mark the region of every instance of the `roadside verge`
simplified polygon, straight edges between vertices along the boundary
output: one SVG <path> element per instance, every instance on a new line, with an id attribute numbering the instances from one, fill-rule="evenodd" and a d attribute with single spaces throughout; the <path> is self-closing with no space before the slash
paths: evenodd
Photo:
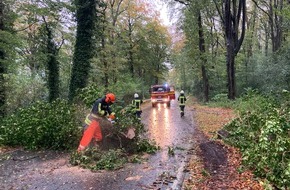
<path id="1" fill-rule="evenodd" d="M 193 149 L 195 153 L 191 158 L 188 164 L 187 169 L 189 172 L 183 184 L 183 189 L 199 190 L 216 189 L 249 189 L 260 190 L 264 189 L 257 179 L 253 175 L 251 171 L 240 171 L 242 158 L 239 150 L 226 144 L 221 140 L 217 138 L 217 132 L 227 123 L 235 117 L 233 110 L 226 108 L 222 108 L 203 106 L 199 104 L 191 97 L 189 103 L 190 104 L 190 108 L 193 112 L 193 119 L 195 122 L 197 127 L 194 139 L 196 143 Z"/>

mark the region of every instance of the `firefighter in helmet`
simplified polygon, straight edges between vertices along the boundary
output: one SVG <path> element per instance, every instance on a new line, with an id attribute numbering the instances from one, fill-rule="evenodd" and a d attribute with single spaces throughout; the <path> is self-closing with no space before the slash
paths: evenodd
<path id="1" fill-rule="evenodd" d="M 182 117 L 184 116 L 184 112 L 186 99 L 186 98 L 183 90 L 181 90 L 180 93 L 179 98 L 178 96 L 178 100 L 180 109 L 181 118 Z"/>
<path id="2" fill-rule="evenodd" d="M 143 104 L 142 98 L 141 100 L 138 94 L 139 93 L 135 93 L 134 95 L 134 99 L 132 101 L 133 109 L 134 113 L 139 120 L 141 120 L 141 114 L 142 112 L 141 107 L 142 102 Z"/>
<path id="3" fill-rule="evenodd" d="M 94 142 L 95 143 L 102 142 L 104 136 L 108 135 L 112 129 L 113 127 L 112 123 L 109 121 L 115 119 L 115 113 L 111 110 L 110 106 L 114 103 L 116 98 L 114 94 L 112 93 L 108 93 L 102 98 L 97 99 L 94 103 L 91 110 L 90 114 L 88 114 L 85 120 L 84 131 L 82 138 L 79 144 L 78 151 L 79 152 L 85 150 L 89 145 L 93 140 Z"/>

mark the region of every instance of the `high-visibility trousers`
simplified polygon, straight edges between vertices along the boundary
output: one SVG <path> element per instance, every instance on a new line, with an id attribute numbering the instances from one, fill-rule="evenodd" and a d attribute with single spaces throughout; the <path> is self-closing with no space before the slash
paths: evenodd
<path id="1" fill-rule="evenodd" d="M 99 122 L 95 120 L 92 120 L 90 124 L 84 132 L 78 148 L 78 151 L 81 151 L 87 148 L 92 140 L 94 139 L 97 142 L 103 141 L 101 140 L 103 139 L 101 127 Z"/>

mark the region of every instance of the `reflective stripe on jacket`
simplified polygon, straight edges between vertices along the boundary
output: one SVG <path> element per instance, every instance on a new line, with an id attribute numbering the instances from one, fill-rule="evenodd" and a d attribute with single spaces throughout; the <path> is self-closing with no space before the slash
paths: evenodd
<path id="1" fill-rule="evenodd" d="M 113 126 L 111 122 L 104 117 L 103 117 L 91 113 L 86 116 L 84 130 L 85 130 L 89 127 L 93 120 L 96 120 L 99 124 L 100 125 L 103 137 L 105 136 L 103 135 L 107 136 L 106 135 L 111 133 L 113 129 Z"/>
<path id="2" fill-rule="evenodd" d="M 179 99 L 180 104 L 178 105 L 185 105 L 186 97 L 184 96 L 179 96 L 178 101 Z"/>
<path id="3" fill-rule="evenodd" d="M 98 99 L 94 102 L 91 112 L 92 113 L 96 115 L 103 116 L 107 116 L 111 114 L 112 112 L 112 111 L 109 104 L 105 101 L 105 97 Z"/>
<path id="4" fill-rule="evenodd" d="M 85 120 L 85 124 L 88 125 L 90 125 L 93 119 L 97 119 L 99 117 L 96 115 L 91 113 L 87 115 Z"/>
<path id="5" fill-rule="evenodd" d="M 135 111 L 141 111 L 141 103 L 142 103 L 140 99 L 134 99 L 133 102 L 132 102 L 135 108 Z"/>

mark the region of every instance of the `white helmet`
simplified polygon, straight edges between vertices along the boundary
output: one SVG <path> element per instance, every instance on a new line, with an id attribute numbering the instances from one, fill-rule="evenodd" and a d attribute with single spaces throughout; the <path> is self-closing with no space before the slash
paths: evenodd
<path id="1" fill-rule="evenodd" d="M 134 98 L 138 98 L 139 96 L 136 92 L 134 95 Z"/>
<path id="2" fill-rule="evenodd" d="M 184 94 L 184 91 L 182 90 L 181 89 L 180 94 Z"/>

